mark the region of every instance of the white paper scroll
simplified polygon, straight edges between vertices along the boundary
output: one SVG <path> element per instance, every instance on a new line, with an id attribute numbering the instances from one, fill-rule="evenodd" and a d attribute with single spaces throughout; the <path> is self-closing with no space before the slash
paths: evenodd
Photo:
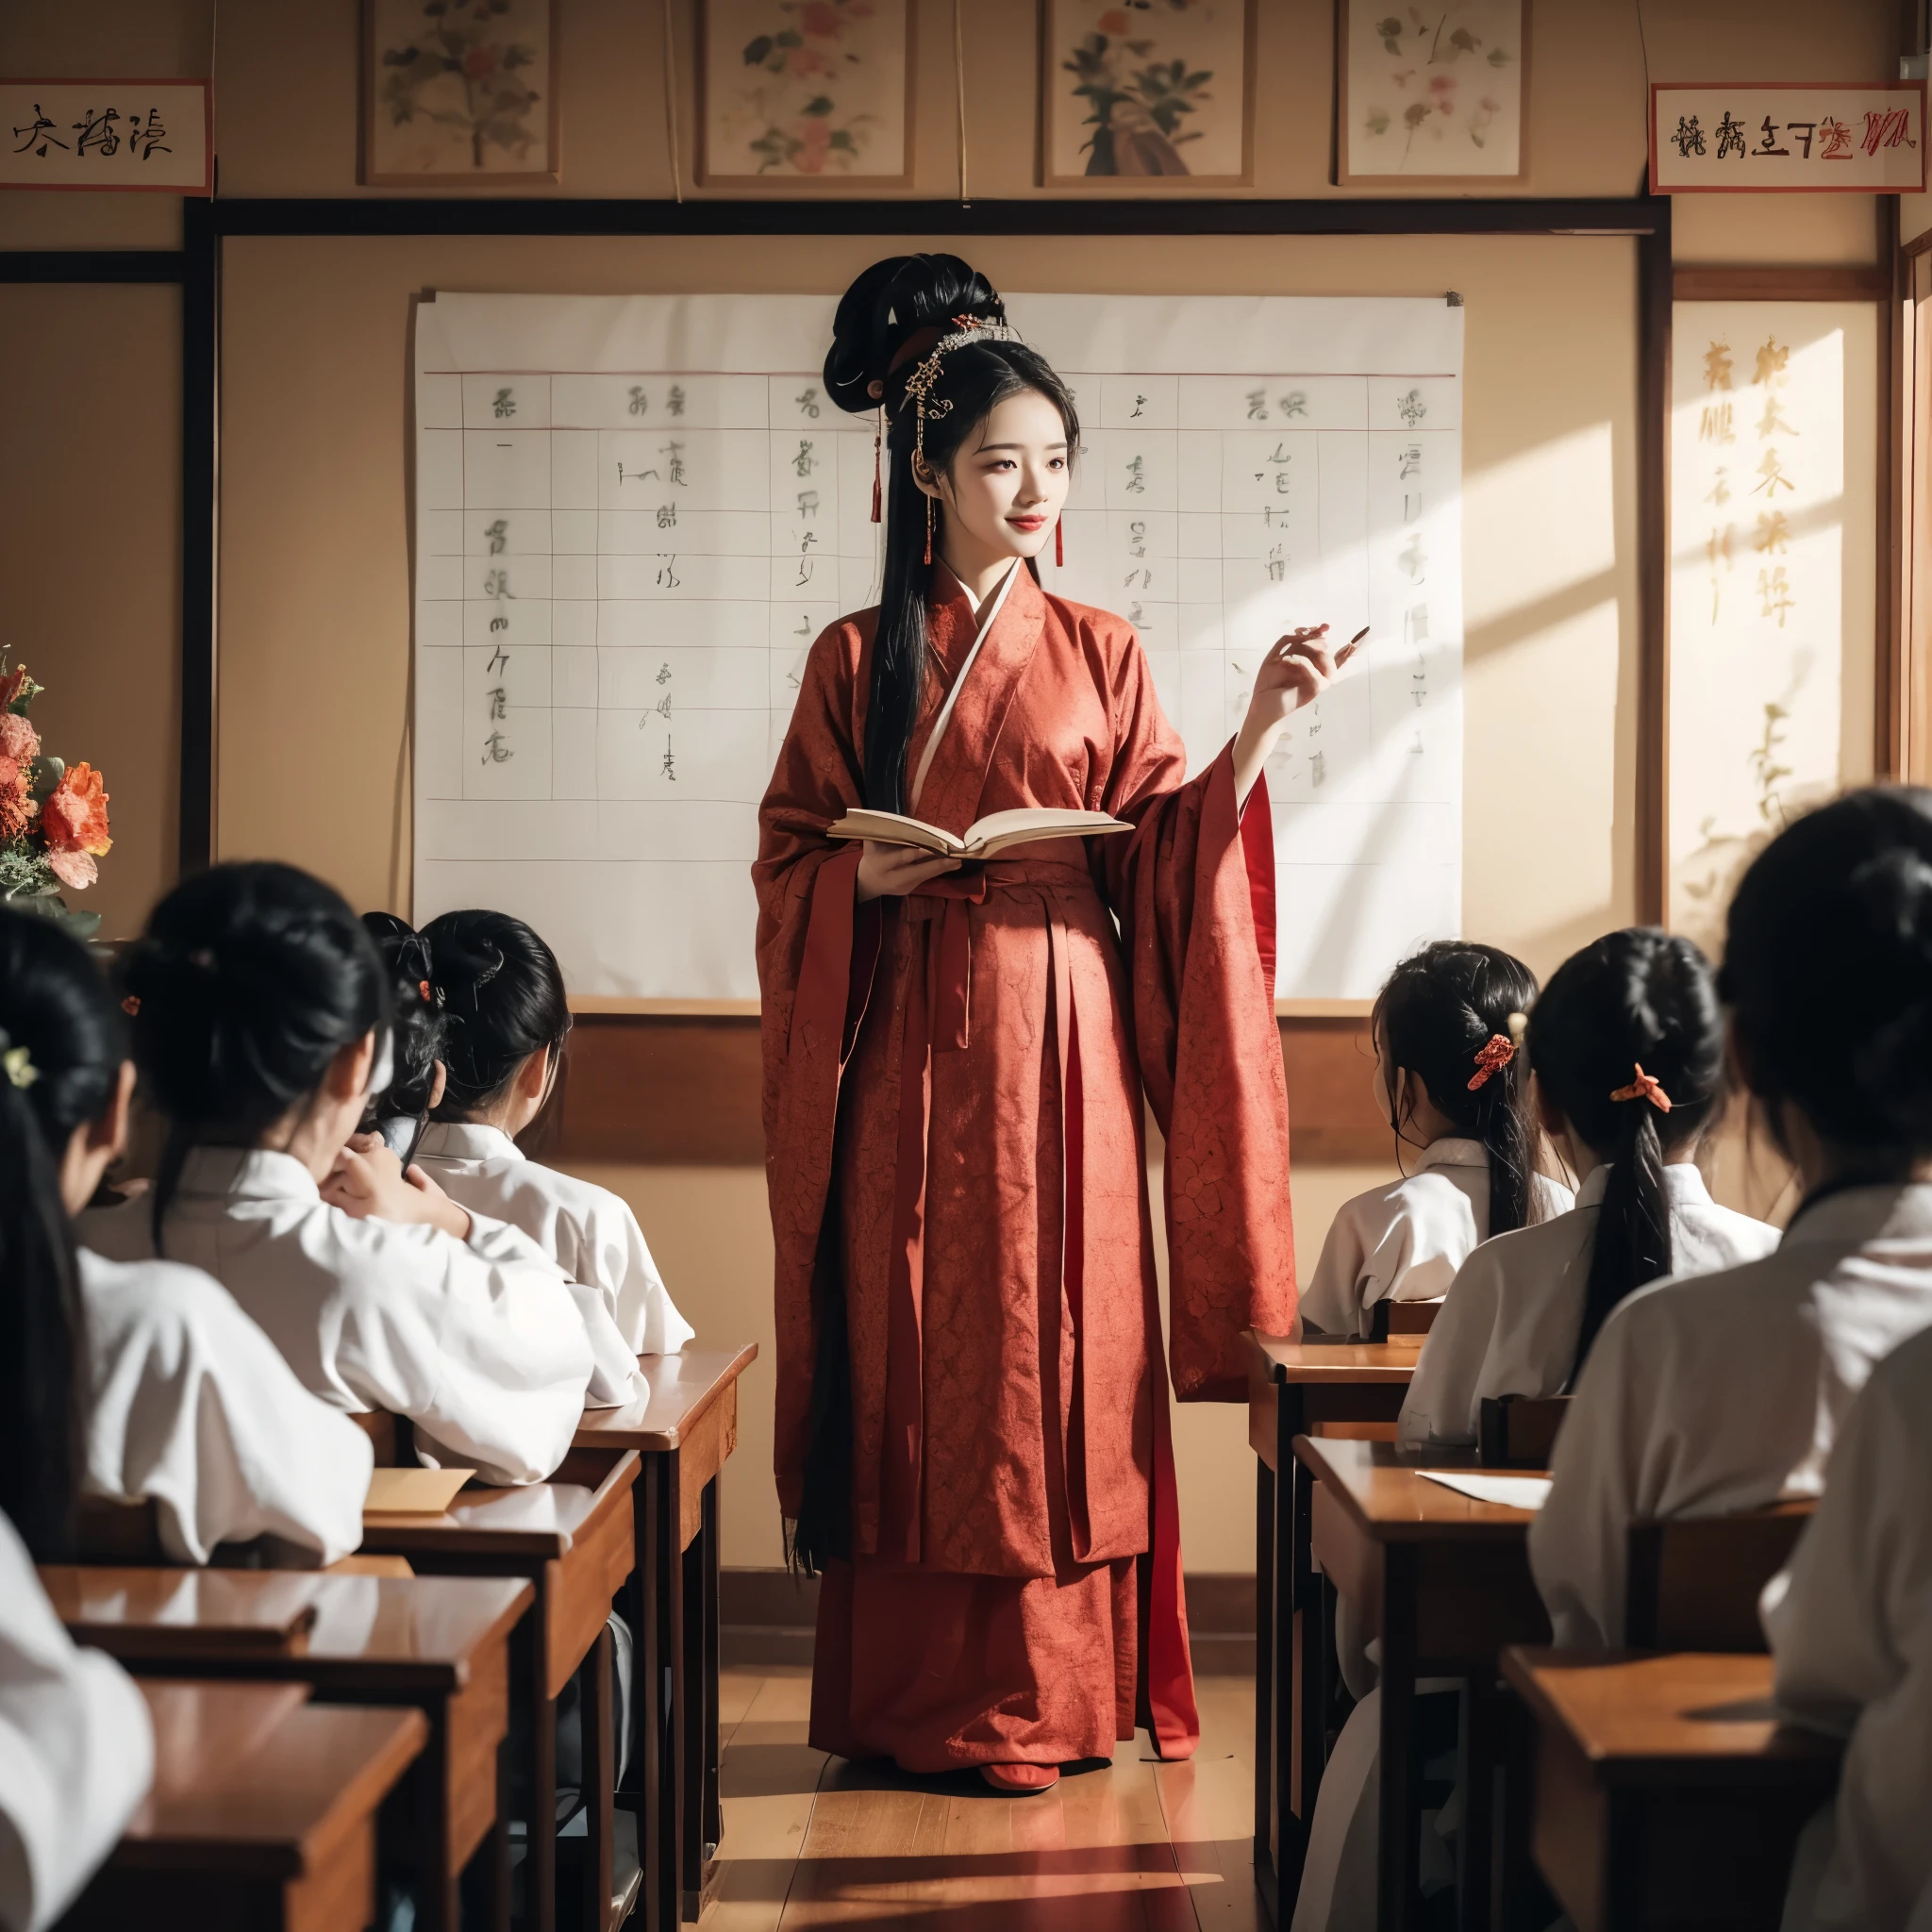
<path id="1" fill-rule="evenodd" d="M 559 952 L 574 994 L 668 998 L 753 997 L 755 820 L 813 637 L 875 598 L 871 425 L 826 402 L 818 374 L 835 306 L 828 296 L 442 296 L 420 306 L 416 332 L 416 913 L 491 904 L 529 919 Z M 1291 624 L 1327 620 L 1337 640 L 1372 624 L 1372 640 L 1342 683 L 1291 728 L 1270 767 L 1279 884 L 1279 992 L 1286 997 L 1367 997 L 1401 952 L 1460 923 L 1460 310 L 1440 299 L 1013 296 L 1008 314 L 1074 386 L 1084 423 L 1062 571 L 1043 567 L 1048 590 L 1129 615 L 1140 629 L 1161 699 L 1199 770 L 1238 724 L 1260 651 Z"/>

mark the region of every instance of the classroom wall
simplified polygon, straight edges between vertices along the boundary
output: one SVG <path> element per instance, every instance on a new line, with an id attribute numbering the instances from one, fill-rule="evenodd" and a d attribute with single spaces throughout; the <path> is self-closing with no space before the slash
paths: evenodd
<path id="1" fill-rule="evenodd" d="M 1465 924 L 1544 967 L 1633 909 L 1635 693 L 1634 264 L 1630 243 L 1607 240 L 1181 240 L 1153 245 L 1002 240 L 974 251 L 1006 287 L 1463 293 L 1469 304 L 1466 462 L 1467 784 Z M 407 903 L 408 843 L 406 400 L 408 297 L 420 289 L 832 289 L 892 242 L 814 242 L 803 235 L 756 242 L 341 240 L 236 242 L 225 262 L 218 841 L 224 856 L 274 853 L 315 867 L 365 905 Z M 123 558 L 172 559 L 178 507 L 162 486 L 137 491 L 85 459 L 137 419 L 167 434 L 175 380 L 158 331 L 143 325 L 129 367 L 115 305 L 127 291 L 0 291 L 0 366 L 35 370 L 41 423 L 74 464 L 65 487 L 40 499 L 13 479 L 0 517 L 34 538 L 0 554 L 0 616 L 52 620 L 80 675 L 65 682 L 115 779 L 118 845 L 100 902 L 130 923 L 166 878 L 174 812 L 167 719 L 178 633 L 157 569 L 126 571 Z M 357 0 L 69 0 L 0 11 L 0 73 L 195 75 L 216 75 L 220 190 L 225 195 L 355 195 Z M 1618 196 L 1639 191 L 1644 165 L 1645 58 L 1635 8 L 1594 0 L 1535 0 L 1528 180 L 1497 192 Z M 673 188 L 662 122 L 662 14 L 636 0 L 563 0 L 563 178 L 561 195 L 661 195 Z M 632 1200 L 701 1335 L 769 1339 L 770 1240 L 757 1167 L 587 1168 Z M 1895 71 L 1890 0 L 1654 0 L 1642 12 L 1650 74 L 1869 78 Z M 1331 0 L 1259 0 L 1256 185 L 1236 194 L 1330 197 Z M 975 196 L 1035 194 L 1034 0 L 975 0 L 966 10 L 967 158 Z M 1879 221 L 1868 198 L 1679 198 L 1674 252 L 1690 261 L 1861 262 L 1878 259 Z M 1238 1571 L 1252 1563 L 1252 1467 L 1240 1409 L 1182 1410 L 1177 1434 L 1189 1567 Z M 171 246 L 179 208 L 170 197 L 0 194 L 0 247 Z M 920 0 L 915 194 L 958 192 L 950 0 Z M 769 1482 L 769 1352 L 750 1381 L 725 1501 L 727 1561 L 778 1560 Z M 1302 1161 L 1292 1178 L 1299 1248 L 1310 1267 L 1335 1205 L 1386 1171 Z M 688 74 L 692 8 L 674 0 L 674 27 Z"/>

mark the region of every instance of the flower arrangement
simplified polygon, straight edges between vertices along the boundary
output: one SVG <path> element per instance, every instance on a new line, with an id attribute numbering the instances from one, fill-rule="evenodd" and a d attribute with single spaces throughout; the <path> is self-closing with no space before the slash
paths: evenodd
<path id="1" fill-rule="evenodd" d="M 71 911 L 61 892 L 83 891 L 97 880 L 97 859 L 111 849 L 107 808 L 108 801 L 101 774 L 83 760 L 70 765 L 46 751 L 25 713 L 43 688 L 21 665 L 9 672 L 0 657 L 0 904 L 58 919 L 80 938 L 91 938 L 100 924 L 99 913 Z"/>
<path id="2" fill-rule="evenodd" d="M 874 0 L 778 0 L 777 11 L 785 23 L 755 35 L 742 48 L 742 66 L 767 77 L 746 92 L 746 100 L 755 130 L 747 142 L 760 175 L 788 169 L 805 175 L 850 171 L 870 142 L 878 116 L 841 106 L 841 82 L 853 82 L 864 66 L 863 25 L 874 17 Z"/>

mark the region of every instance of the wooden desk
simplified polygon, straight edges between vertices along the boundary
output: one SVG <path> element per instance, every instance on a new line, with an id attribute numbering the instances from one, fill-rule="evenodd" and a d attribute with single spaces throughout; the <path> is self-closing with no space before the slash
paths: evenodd
<path id="1" fill-rule="evenodd" d="M 1766 1656 L 1695 1653 L 1574 1652 L 1510 1649 L 1502 1657 L 1503 1674 L 1535 1718 L 1532 1840 L 1537 1863 L 1579 1932 L 1662 1927 L 1662 1932 L 1739 1932 L 1778 1924 L 1797 1832 L 1836 1786 L 1840 1740 L 1777 1723 L 1770 1706 L 1774 1662 Z"/>
<path id="2" fill-rule="evenodd" d="M 756 1344 L 721 1350 L 692 1344 L 678 1355 L 639 1357 L 648 1386 L 644 1397 L 622 1408 L 588 1410 L 575 1441 L 579 1448 L 616 1447 L 640 1453 L 644 1470 L 634 1491 L 639 1592 L 636 1602 L 638 1764 L 622 1798 L 641 1813 L 639 1837 L 648 1926 L 665 1932 L 700 1915 L 723 1832 L 718 1703 L 719 1667 L 720 1471 L 737 1445 L 738 1380 L 758 1353 Z"/>
<path id="3" fill-rule="evenodd" d="M 1327 1691 L 1332 1679 L 1334 1591 L 1310 1566 L 1308 1537 L 1312 1478 L 1292 1455 L 1293 1439 L 1321 1426 L 1393 1425 L 1424 1338 L 1407 1334 L 1383 1343 L 1308 1342 L 1248 1333 L 1250 1441 L 1257 1457 L 1255 1871 L 1269 1911 L 1279 1923 L 1291 1916 L 1325 1751 Z"/>
<path id="4" fill-rule="evenodd" d="M 1528 1567 L 1526 1534 L 1533 1512 L 1472 1500 L 1424 1477 L 1422 1469 L 1470 1468 L 1472 1457 L 1436 1450 L 1402 1454 L 1388 1444 L 1302 1437 L 1293 1443 L 1294 1457 L 1315 1479 L 1310 1510 L 1310 1545 L 1327 1578 L 1360 1609 L 1367 1634 L 1381 1638 L 1379 1924 L 1383 1932 L 1417 1924 L 1421 1772 L 1413 1717 L 1417 1679 L 1430 1674 L 1468 1677 L 1469 1767 L 1465 1774 L 1460 1890 L 1465 1924 L 1485 1923 L 1490 1893 L 1491 1778 L 1494 1751 L 1494 1673 L 1498 1652 L 1507 1644 L 1548 1641 L 1549 1624 Z M 1314 1744 L 1305 1734 L 1297 1747 L 1307 1754 Z"/>
<path id="5" fill-rule="evenodd" d="M 583 1724 L 588 1840 L 583 1896 L 576 1904 L 587 1932 L 607 1932 L 611 1916 L 611 1816 L 613 1771 L 608 1615 L 636 1564 L 631 1495 L 641 1467 L 634 1452 L 607 1447 L 572 1450 L 548 1482 L 521 1488 L 464 1490 L 442 1518 L 365 1513 L 363 1550 L 405 1556 L 420 1575 L 522 1577 L 533 1587 L 535 1600 L 511 1637 L 511 1697 L 525 1707 L 531 1740 L 531 1787 L 526 1893 L 530 1923 L 541 1932 L 553 1932 L 557 1922 L 556 1703 L 577 1667 L 594 1657 L 584 1687 Z"/>
<path id="6" fill-rule="evenodd" d="M 245 1926 L 259 1932 L 363 1932 L 376 1910 L 376 1812 L 423 1745 L 428 1725 L 419 1710 L 310 1707 L 305 1685 L 191 1684 L 151 1681 L 141 1685 L 155 1725 L 156 1784 L 114 1852 L 60 1924 L 74 1932 L 119 1932 L 135 1924 L 160 1932 L 208 1932 L 208 1927 Z"/>
<path id="7" fill-rule="evenodd" d="M 329 1701 L 398 1706 L 421 1709 L 429 1726 L 424 1749 L 397 1795 L 424 1920 L 440 1932 L 458 1932 L 460 1873 L 488 1839 L 492 1921 L 501 1928 L 508 1923 L 508 1839 L 499 1804 L 499 1749 L 508 1726 L 510 1632 L 534 1598 L 531 1584 L 515 1578 L 427 1577 L 404 1581 L 314 1573 L 45 1567 L 39 1574 L 58 1614 L 76 1640 L 106 1651 L 140 1675 L 192 1671 L 197 1677 L 275 1679 L 304 1683 Z"/>

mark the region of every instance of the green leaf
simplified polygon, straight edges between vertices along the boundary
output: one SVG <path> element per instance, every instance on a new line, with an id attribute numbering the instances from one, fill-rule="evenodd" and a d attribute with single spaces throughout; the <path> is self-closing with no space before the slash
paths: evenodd
<path id="1" fill-rule="evenodd" d="M 1366 117 L 1365 124 L 1367 130 L 1372 136 L 1381 136 L 1387 132 L 1391 124 L 1391 117 L 1385 108 L 1377 108 L 1371 110 Z"/>
<path id="2" fill-rule="evenodd" d="M 1505 49 L 1500 46 L 1491 47 L 1487 58 L 1489 64 L 1493 68 L 1500 69 L 1508 63 L 1510 57 Z"/>
<path id="3" fill-rule="evenodd" d="M 800 111 L 804 115 L 818 118 L 829 116 L 834 111 L 834 104 L 829 96 L 818 95 L 805 105 Z"/>
<path id="4" fill-rule="evenodd" d="M 786 29 L 774 36 L 774 44 L 779 48 L 792 49 L 803 47 L 803 36 L 795 29 Z"/>

